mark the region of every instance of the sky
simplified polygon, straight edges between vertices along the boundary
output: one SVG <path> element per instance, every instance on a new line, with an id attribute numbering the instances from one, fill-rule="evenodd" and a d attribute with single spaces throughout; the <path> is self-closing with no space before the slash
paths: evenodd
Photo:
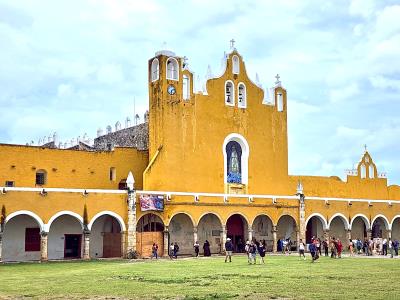
<path id="1" fill-rule="evenodd" d="M 229 40 L 235 38 L 235 46 L 244 59 L 249 77 L 254 80 L 257 72 L 263 87 L 272 87 L 278 72 L 288 93 L 289 174 L 300 175 L 338 176 L 345 180 L 345 170 L 355 168 L 363 153 L 365 143 L 379 171 L 387 173 L 389 184 L 400 184 L 400 94 L 400 1 L 345 0 L 219 1 L 211 0 L 175 1 L 96 1 L 92 0 L 68 1 L 6 1 L 0 0 L 0 143 L 24 144 L 57 133 L 60 141 L 69 141 L 87 133 L 93 140 L 98 129 L 121 122 L 137 113 L 142 117 L 148 106 L 147 62 L 165 43 L 180 56 L 186 56 L 191 70 L 204 79 L 209 64 L 214 73 L 218 73 L 224 52 L 229 50 Z"/>

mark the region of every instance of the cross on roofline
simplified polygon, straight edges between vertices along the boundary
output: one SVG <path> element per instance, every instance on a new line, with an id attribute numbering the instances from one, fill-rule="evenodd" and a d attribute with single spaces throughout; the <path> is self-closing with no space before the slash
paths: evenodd
<path id="1" fill-rule="evenodd" d="M 367 145 L 365 143 L 364 146 L 365 152 L 367 152 Z"/>
<path id="2" fill-rule="evenodd" d="M 236 48 L 234 46 L 235 42 L 236 41 L 232 38 L 230 41 L 230 48 L 232 49 Z"/>
<path id="3" fill-rule="evenodd" d="M 280 84 L 281 82 L 280 81 L 280 77 L 278 73 L 275 77 L 276 79 L 275 85 L 276 84 Z"/>

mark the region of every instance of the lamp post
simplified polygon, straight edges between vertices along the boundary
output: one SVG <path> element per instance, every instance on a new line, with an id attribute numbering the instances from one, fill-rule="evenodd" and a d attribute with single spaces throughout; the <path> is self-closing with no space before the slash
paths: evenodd
<path id="1" fill-rule="evenodd" d="M 132 172 L 129 172 L 126 183 L 127 183 L 128 203 L 128 217 L 127 240 L 127 250 L 128 252 L 132 252 L 136 251 L 136 227 L 137 223 L 136 216 L 136 194 L 135 185 L 134 187 L 135 181 Z"/>

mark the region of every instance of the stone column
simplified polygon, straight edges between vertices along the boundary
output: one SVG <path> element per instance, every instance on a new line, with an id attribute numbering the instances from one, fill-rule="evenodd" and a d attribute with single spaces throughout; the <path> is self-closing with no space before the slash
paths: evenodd
<path id="1" fill-rule="evenodd" d="M 351 231 L 349 228 L 346 232 L 346 236 L 347 240 L 346 242 L 347 242 L 352 239 L 351 232 Z"/>
<path id="2" fill-rule="evenodd" d="M 164 231 L 164 248 L 163 253 L 164 251 L 163 255 L 164 257 L 168 257 L 169 255 L 169 233 L 168 226 L 165 226 Z"/>
<path id="3" fill-rule="evenodd" d="M 43 231 L 40 233 L 41 239 L 40 249 L 41 253 L 41 261 L 43 262 L 48 260 L 48 232 Z"/>
<path id="4" fill-rule="evenodd" d="M 276 253 L 277 251 L 277 226 L 272 226 L 273 243 L 273 253 Z"/>
<path id="5" fill-rule="evenodd" d="M 371 239 L 372 235 L 372 230 L 369 230 L 368 228 L 367 233 L 367 237 L 368 241 Z"/>
<path id="6" fill-rule="evenodd" d="M 300 194 L 299 197 L 299 224 L 298 228 L 299 232 L 299 236 L 298 240 L 301 239 L 302 239 L 305 244 L 306 240 L 306 232 L 305 213 L 305 198 L 303 194 Z"/>
<path id="7" fill-rule="evenodd" d="M 2 260 L 2 240 L 3 232 L 0 231 L 0 263 Z"/>
<path id="8" fill-rule="evenodd" d="M 221 235 L 222 233 L 222 239 L 221 252 L 224 252 L 225 250 L 225 245 L 227 237 L 227 234 L 226 225 L 222 225 L 222 230 Z"/>
<path id="9" fill-rule="evenodd" d="M 392 238 L 392 231 L 391 230 L 387 230 L 387 239 Z"/>
<path id="10" fill-rule="evenodd" d="M 134 190 L 132 191 L 128 191 L 128 218 L 127 239 L 127 252 L 131 250 L 136 251 L 136 228 L 137 224 L 136 215 L 136 191 Z"/>
<path id="11" fill-rule="evenodd" d="M 193 239 L 194 239 L 193 244 L 193 246 L 195 242 L 198 241 L 198 230 L 197 226 L 194 226 L 193 229 Z"/>
<path id="12" fill-rule="evenodd" d="M 299 250 L 300 236 L 300 232 L 299 227 L 296 227 L 296 238 L 297 242 L 296 244 L 296 248 L 297 252 Z M 305 244 L 304 240 L 303 241 Z"/>
<path id="13" fill-rule="evenodd" d="M 253 240 L 253 229 L 250 228 L 248 231 L 248 240 L 251 241 Z"/>
<path id="14" fill-rule="evenodd" d="M 127 235 L 126 231 L 122 231 L 120 232 L 121 236 L 121 257 L 126 257 L 127 253 L 126 244 L 126 233 Z"/>
<path id="15" fill-rule="evenodd" d="M 83 233 L 84 240 L 83 257 L 84 260 L 89 260 L 90 258 L 90 231 L 88 230 L 84 230 Z"/>

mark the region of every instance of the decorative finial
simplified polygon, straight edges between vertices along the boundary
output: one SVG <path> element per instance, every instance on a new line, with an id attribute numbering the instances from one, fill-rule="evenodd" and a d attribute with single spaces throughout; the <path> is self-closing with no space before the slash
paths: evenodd
<path id="1" fill-rule="evenodd" d="M 276 80 L 275 85 L 280 85 L 281 83 L 279 74 L 278 74 L 275 76 Z"/>
<path id="2" fill-rule="evenodd" d="M 183 58 L 183 68 L 185 68 L 188 64 L 188 59 L 185 55 Z"/>
<path id="3" fill-rule="evenodd" d="M 365 152 L 367 152 L 367 145 L 365 143 L 364 146 Z"/>
<path id="4" fill-rule="evenodd" d="M 235 40 L 232 38 L 230 41 L 230 49 L 235 49 L 234 44 L 235 44 Z"/>

